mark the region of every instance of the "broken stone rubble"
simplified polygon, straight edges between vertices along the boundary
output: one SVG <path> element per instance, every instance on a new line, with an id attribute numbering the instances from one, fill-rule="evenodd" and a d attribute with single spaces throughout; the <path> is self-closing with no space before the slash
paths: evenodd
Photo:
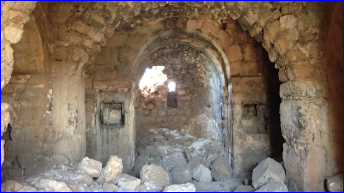
<path id="1" fill-rule="evenodd" d="M 212 169 L 212 174 L 213 178 L 217 181 L 220 181 L 226 178 L 230 177 L 233 172 L 230 165 L 229 164 L 228 160 L 224 158 L 217 158 L 213 163 L 211 167 Z"/>
<path id="2" fill-rule="evenodd" d="M 112 180 L 117 180 L 119 176 L 122 172 L 123 168 L 122 161 L 122 159 L 116 156 L 111 156 L 109 160 L 106 165 L 101 172 L 99 178 L 98 177 L 98 182 L 102 183 L 111 181 Z"/>
<path id="3" fill-rule="evenodd" d="M 91 191 L 106 192 L 122 192 L 135 191 L 144 192 L 148 191 L 181 192 L 208 191 L 233 191 L 237 192 L 244 191 L 248 192 L 255 190 L 250 186 L 240 186 L 239 182 L 237 178 L 228 179 L 216 182 L 197 182 L 198 180 L 191 183 L 189 181 L 185 184 L 171 184 L 171 181 L 169 173 L 159 166 L 153 164 L 143 166 L 141 173 L 141 179 L 126 174 L 122 174 L 120 169 L 122 166 L 121 160 L 116 156 L 112 156 L 109 160 L 106 167 L 103 168 L 102 173 L 105 171 L 111 174 L 119 174 L 118 176 L 104 183 L 98 180 L 94 180 L 79 167 L 57 167 L 37 176 L 31 177 L 22 182 L 8 181 L 2 184 L 1 190 L 4 192 L 11 191 L 15 192 L 19 191 L 23 192 L 39 190 L 37 191 L 62 191 L 87 192 Z M 261 186 L 255 191 L 260 192 L 269 192 L 288 191 L 286 185 L 280 182 L 268 181 L 263 184 L 262 180 Z M 272 173 L 270 170 L 272 164 L 274 169 L 282 167 L 281 165 L 270 158 L 268 158 L 260 163 L 255 169 L 256 173 L 260 170 L 261 165 L 270 167 L 266 167 L 261 177 L 263 179 Z M 205 166 L 199 162 L 199 159 L 192 159 L 189 163 L 180 167 L 190 169 L 191 174 L 195 172 L 198 173 L 198 170 L 207 170 L 208 176 L 210 176 L 210 170 Z M 337 182 L 339 178 L 338 176 L 328 180 L 332 182 Z M 224 168 L 223 159 L 218 159 Z M 88 159 L 94 162 L 95 160 Z M 117 166 L 111 168 L 110 166 Z"/>
<path id="4" fill-rule="evenodd" d="M 254 190 L 252 186 L 247 185 L 244 185 L 240 186 L 233 191 L 235 192 L 254 192 Z"/>
<path id="5" fill-rule="evenodd" d="M 85 157 L 80 164 L 80 169 L 87 174 L 92 177 L 99 177 L 100 174 L 102 169 L 102 163 L 98 161 L 91 159 L 90 159 L 87 157 Z"/>
<path id="6" fill-rule="evenodd" d="M 127 174 L 121 174 L 117 182 L 118 187 L 119 185 L 119 190 L 122 192 L 133 192 L 138 191 L 141 184 L 141 180 L 135 177 L 130 176 Z"/>
<path id="7" fill-rule="evenodd" d="M 142 179 L 142 184 L 146 186 L 148 191 L 161 191 L 170 184 L 170 179 L 169 175 L 162 167 L 151 164 L 152 165 L 147 165 L 142 168 L 140 175 L 141 181 Z"/>
<path id="8" fill-rule="evenodd" d="M 192 179 L 193 175 L 190 166 L 187 164 L 182 164 L 173 168 L 171 172 L 172 179 L 172 183 L 177 184 L 183 184 L 188 182 Z"/>
<path id="9" fill-rule="evenodd" d="M 186 131 L 182 129 L 181 131 L 175 130 L 170 130 L 166 128 L 159 128 L 155 129 L 150 129 L 146 136 L 139 136 L 137 142 L 137 155 L 134 168 L 134 173 L 138 173 L 141 167 L 148 163 L 160 166 L 168 172 L 171 172 L 173 183 L 185 183 L 191 180 L 187 169 L 183 170 L 177 168 L 182 165 L 189 164 L 191 171 L 191 179 L 198 181 L 209 182 L 213 181 L 213 177 L 211 175 L 210 167 L 214 161 L 222 156 L 221 150 L 223 145 L 221 141 L 213 139 L 198 138 L 191 135 Z M 214 170 L 219 170 L 219 172 L 214 171 L 214 175 L 221 176 L 215 179 L 220 180 L 231 176 L 232 172 L 229 163 L 229 159 L 223 158 L 224 162 L 228 164 L 221 166 L 221 164 L 215 164 Z M 221 171 L 224 167 L 225 171 L 221 172 Z M 173 177 L 174 176 L 181 176 L 179 177 Z"/>
<path id="10" fill-rule="evenodd" d="M 275 182 L 284 183 L 285 179 L 285 172 L 283 166 L 274 160 L 270 158 L 268 158 L 264 160 L 255 168 L 254 169 L 252 175 L 252 185 L 256 190 L 258 189 L 269 182 Z"/>
<path id="11" fill-rule="evenodd" d="M 169 187 L 164 188 L 163 192 L 195 192 L 196 190 L 195 186 L 194 185 L 190 183 L 186 183 L 186 184 L 173 185 L 167 186 Z"/>
<path id="12" fill-rule="evenodd" d="M 262 186 L 257 190 L 254 192 L 288 192 L 288 188 L 287 187 L 284 183 L 274 182 L 270 182 Z"/>

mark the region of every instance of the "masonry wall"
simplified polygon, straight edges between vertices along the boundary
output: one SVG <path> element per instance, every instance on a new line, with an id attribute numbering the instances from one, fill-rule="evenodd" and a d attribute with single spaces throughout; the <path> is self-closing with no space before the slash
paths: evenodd
<path id="1" fill-rule="evenodd" d="M 343 72 L 343 36 L 341 35 L 343 32 L 342 11 L 343 6 L 342 2 L 332 2 L 327 4 L 325 17 L 327 22 L 325 24 L 325 36 L 326 42 L 324 45 L 324 55 L 326 59 L 326 64 L 328 87 L 329 114 L 329 118 L 328 122 L 331 129 L 329 136 L 330 140 L 330 151 L 327 155 L 330 161 L 329 168 L 331 168 L 327 174 L 329 176 L 340 173 L 342 172 L 343 154 L 342 150 L 344 145 L 342 144 L 343 138 L 343 112 L 342 108 L 343 104 L 343 95 L 342 91 L 343 87 L 343 78 L 342 80 Z"/>
<path id="2" fill-rule="evenodd" d="M 147 67 L 155 65 L 163 65 L 167 67 L 165 72 L 171 79 L 177 80 L 177 101 L 179 105 L 175 109 L 167 107 L 167 92 L 166 87 L 160 87 L 159 93 L 154 98 L 154 107 L 146 107 L 151 101 L 137 94 L 136 106 L 136 131 L 145 131 L 150 128 L 163 127 L 174 129 L 183 129 L 190 130 L 203 137 L 208 137 L 213 134 L 207 135 L 207 130 L 212 130 L 231 142 L 226 142 L 230 153 L 233 157 L 232 164 L 239 171 L 250 171 L 258 162 L 271 155 L 270 146 L 270 128 L 269 109 L 266 101 L 267 91 L 263 68 L 263 60 L 259 44 L 248 33 L 243 31 L 237 21 L 227 20 L 226 30 L 221 30 L 219 25 L 206 19 L 197 21 L 181 18 L 175 22 L 168 19 L 158 22 L 150 21 L 143 25 L 138 26 L 130 30 L 124 29 L 115 32 L 109 39 L 107 43 L 101 50 L 95 66 L 86 73 L 86 81 L 89 88 L 86 92 L 86 123 L 89 131 L 94 130 L 94 125 L 98 116 L 95 112 L 97 100 L 97 91 L 108 92 L 128 92 L 132 89 L 131 78 L 132 74 L 143 74 L 145 68 L 136 68 L 134 64 L 140 50 L 152 35 L 170 28 L 174 25 L 191 30 L 200 30 L 206 35 L 211 37 L 212 41 L 219 46 L 227 58 L 230 66 L 229 83 L 233 92 L 229 99 L 234 104 L 224 104 L 224 95 L 218 94 L 223 92 L 223 88 L 219 85 L 219 81 L 211 77 L 219 76 L 211 69 L 207 69 L 208 74 L 204 74 L 204 66 L 210 66 L 211 60 L 206 62 L 197 61 L 190 63 L 180 60 L 178 54 L 171 54 L 174 49 L 170 48 L 170 54 L 163 54 L 167 50 L 157 52 L 140 63 Z M 229 111 L 233 110 L 232 125 L 227 125 L 223 120 L 227 116 L 224 110 L 224 105 L 229 105 Z M 246 107 L 258 112 L 255 116 L 244 115 Z M 278 109 L 278 104 L 269 106 Z M 136 85 L 139 81 L 139 77 L 135 77 Z M 169 39 L 160 41 L 162 45 Z M 275 124 L 274 129 L 279 129 Z M 140 93 L 136 89 L 135 94 Z M 248 156 L 251 159 L 243 159 Z M 161 58 L 160 60 L 154 58 Z"/>
<path id="3" fill-rule="evenodd" d="M 248 31 L 268 52 L 270 61 L 275 62 L 275 66 L 279 69 L 279 78 L 282 83 L 280 90 L 280 96 L 282 100 L 280 111 L 282 133 L 286 141 L 283 147 L 283 158 L 287 174 L 287 183 L 290 190 L 322 191 L 324 178 L 341 170 L 342 156 L 337 147 L 341 147 L 340 130 L 342 124 L 340 108 L 336 107 L 342 97 L 335 93 L 337 89 L 341 91 L 340 72 L 341 56 L 334 37 L 340 37 L 340 16 L 330 17 L 322 17 L 325 12 L 338 13 L 336 6 L 325 7 L 325 3 L 313 2 L 228 2 L 122 2 L 118 3 L 106 2 L 48 2 L 48 14 L 41 14 L 47 16 L 49 20 L 49 31 L 47 35 L 50 58 L 60 64 L 72 65 L 68 70 L 79 69 L 78 74 L 73 77 L 65 76 L 65 81 L 71 89 L 79 88 L 78 95 L 84 92 L 79 86 L 83 85 L 82 74 L 82 66 L 86 63 L 93 64 L 98 53 L 103 50 L 100 46 L 105 46 L 107 39 L 117 29 L 140 31 L 138 36 L 118 36 L 117 43 L 127 41 L 130 45 L 115 49 L 128 56 L 133 56 L 149 37 L 174 27 L 184 28 L 201 32 L 205 34 L 225 51 L 233 44 L 235 38 L 239 38 L 238 33 L 225 33 L 219 29 L 222 17 L 231 18 L 239 23 L 238 27 Z M 35 6 L 35 2 L 2 2 L 2 18 L 1 22 L 2 36 L 1 86 L 2 90 L 10 80 L 13 64 L 13 50 L 11 46 L 19 41 L 23 31 L 22 27 L 28 20 L 28 16 Z M 67 101 L 76 97 L 78 104 L 71 109 L 58 106 L 59 102 L 55 102 L 57 109 L 66 120 L 81 120 L 84 112 L 82 102 L 83 97 L 73 94 L 64 96 Z M 68 141 L 83 136 L 73 134 L 75 127 L 67 122 L 60 125 L 56 123 L 57 136 Z M 8 105 L 3 103 L 1 108 L 2 120 L 2 133 L 6 130 L 9 120 Z M 105 84 L 106 89 L 126 89 L 128 85 L 132 85 L 130 78 L 126 78 L 126 82 L 112 82 L 110 86 Z M 113 70 L 109 64 L 107 69 L 103 69 L 111 76 L 115 72 L 125 77 L 130 77 L 123 68 Z M 124 66 L 133 62 L 135 58 L 127 57 L 118 57 L 118 62 Z M 325 25 L 319 25 L 331 20 L 328 34 L 322 34 L 323 30 L 327 29 Z M 64 155 L 71 154 L 65 151 L 65 145 L 55 149 Z M 95 88 L 102 88 L 104 84 L 94 81 Z M 68 138 L 61 134 L 65 132 L 72 133 L 74 137 Z M 233 133 L 228 132 L 226 139 L 229 143 Z M 84 155 L 80 154 L 71 157 L 75 161 Z M 76 145 L 81 149 L 84 144 L 81 139 Z M 142 25 L 146 20 L 153 20 L 149 25 Z M 232 84 L 228 84 L 229 96 Z M 170 18 L 160 22 L 165 16 Z"/>
<path id="4" fill-rule="evenodd" d="M 148 68 L 152 66 L 160 65 L 165 67 L 164 73 L 167 75 L 168 80 L 162 85 L 157 87 L 157 91 L 148 96 L 141 94 L 140 99 L 140 104 L 136 110 L 137 135 L 141 135 L 148 132 L 149 129 L 156 128 L 167 128 L 173 130 L 179 130 L 183 129 L 193 135 L 199 137 L 221 139 L 221 132 L 218 124 L 221 124 L 221 103 L 223 99 L 221 91 L 221 85 L 218 74 L 214 68 L 211 60 L 203 53 L 186 46 L 180 45 L 172 45 L 168 47 L 160 49 L 149 56 L 142 62 Z M 172 96 L 174 93 L 168 93 L 167 85 L 169 81 L 173 81 L 177 84 L 176 93 L 176 107 L 172 107 L 168 105 L 168 95 Z"/>
<path id="5" fill-rule="evenodd" d="M 51 106 L 52 94 L 50 78 L 50 69 L 48 65 L 47 49 L 47 45 L 45 37 L 46 30 L 45 28 L 46 18 L 41 16 L 47 12 L 47 8 L 45 4 L 38 4 L 34 12 L 30 15 L 30 19 L 24 26 L 24 32 L 21 39 L 18 43 L 13 45 L 14 55 L 13 73 L 8 85 L 6 85 L 2 91 L 1 99 L 2 103 L 8 103 L 11 119 L 9 123 L 10 126 L 6 132 L 4 137 L 5 141 L 5 151 L 6 155 L 5 160 L 9 163 L 15 163 L 19 165 L 20 169 L 24 170 L 26 174 L 33 174 L 48 168 L 48 162 L 55 160 L 48 154 L 44 153 L 50 149 L 53 142 L 48 137 L 51 130 L 50 126 L 51 122 Z"/>

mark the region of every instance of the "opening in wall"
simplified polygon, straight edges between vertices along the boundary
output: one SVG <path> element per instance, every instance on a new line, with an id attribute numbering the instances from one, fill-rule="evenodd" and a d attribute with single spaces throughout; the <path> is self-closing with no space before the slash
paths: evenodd
<path id="1" fill-rule="evenodd" d="M 174 82 L 169 82 L 168 85 L 168 92 L 175 92 L 176 90 L 176 83 Z"/>
<path id="2" fill-rule="evenodd" d="M 101 110 L 100 115 L 101 123 L 105 125 L 119 125 L 123 126 L 124 124 L 124 118 L 123 103 L 101 103 Z"/>
<path id="3" fill-rule="evenodd" d="M 139 84 L 139 88 L 141 89 L 142 94 L 147 95 L 151 94 L 149 93 L 154 93 L 157 89 L 158 84 L 159 85 L 163 85 L 164 83 L 167 79 L 167 75 L 163 73 L 163 70 L 166 68 L 163 66 L 153 66 L 151 69 L 149 68 L 146 69 L 144 74 L 141 79 Z"/>

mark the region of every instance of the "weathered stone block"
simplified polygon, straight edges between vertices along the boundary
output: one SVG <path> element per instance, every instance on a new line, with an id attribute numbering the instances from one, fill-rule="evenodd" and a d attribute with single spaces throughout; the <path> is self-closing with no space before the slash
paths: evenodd
<path id="1" fill-rule="evenodd" d="M 18 192 L 36 192 L 39 191 L 35 188 L 30 186 L 24 186 L 26 185 L 22 186 Z"/>
<path id="2" fill-rule="evenodd" d="M 211 166 L 211 172 L 212 176 L 215 180 L 216 181 L 220 181 L 226 178 L 230 177 L 233 172 L 233 171 L 229 163 L 229 162 L 230 161 L 225 158 L 219 158 L 215 160 Z"/>
<path id="3" fill-rule="evenodd" d="M 268 51 L 268 56 L 270 61 L 272 62 L 276 62 L 277 58 L 278 60 L 279 55 L 275 48 L 273 47 L 271 47 Z"/>
<path id="4" fill-rule="evenodd" d="M 286 15 L 290 14 L 294 14 L 301 10 L 302 8 L 302 3 L 300 2 L 293 2 L 289 4 L 287 4 L 282 6 L 281 9 L 282 14 Z"/>
<path id="5" fill-rule="evenodd" d="M 288 188 L 287 187 L 284 183 L 274 182 L 270 182 L 261 187 L 257 190 L 254 192 L 288 192 Z"/>
<path id="6" fill-rule="evenodd" d="M 230 76 L 232 77 L 236 77 L 241 75 L 242 69 L 242 61 L 238 61 L 236 62 L 231 62 L 230 65 Z"/>
<path id="7" fill-rule="evenodd" d="M 125 192 L 133 192 L 138 191 L 139 187 L 141 184 L 141 180 L 135 177 L 130 176 L 126 174 L 121 174 L 117 182 L 118 187 L 119 185 L 119 190 Z"/>
<path id="8" fill-rule="evenodd" d="M 102 187 L 104 192 L 118 192 L 119 189 L 117 185 L 110 183 L 104 183 Z"/>
<path id="9" fill-rule="evenodd" d="M 233 62 L 242 60 L 243 57 L 241 52 L 241 48 L 237 45 L 232 45 L 234 46 L 230 46 L 224 49 L 224 51 L 228 59 L 228 60 L 230 63 Z"/>
<path id="10" fill-rule="evenodd" d="M 254 192 L 254 190 L 252 186 L 247 185 L 244 185 L 240 186 L 233 191 L 235 192 Z"/>
<path id="11" fill-rule="evenodd" d="M 263 39 L 262 34 L 263 36 L 262 30 L 263 28 L 256 24 L 255 24 L 248 29 L 248 30 L 250 34 L 250 36 L 254 38 L 259 42 L 261 42 Z"/>
<path id="12" fill-rule="evenodd" d="M 324 83 L 316 81 L 289 81 L 280 85 L 280 97 L 283 98 L 291 98 L 295 99 L 308 98 L 323 98 L 327 96 L 326 91 Z"/>
<path id="13" fill-rule="evenodd" d="M 49 8 L 50 8 L 49 17 L 50 18 L 52 23 L 59 23 L 59 24 L 67 22 L 70 16 L 70 14 L 72 14 L 74 8 L 75 8 L 73 4 L 66 2 L 60 2 L 62 3 L 55 4 L 51 4 Z"/>
<path id="14" fill-rule="evenodd" d="M 343 174 L 339 174 L 333 177 L 329 178 L 326 179 L 326 185 L 329 191 L 332 192 L 342 192 L 343 190 Z"/>
<path id="15" fill-rule="evenodd" d="M 328 132 L 327 119 L 327 110 L 328 112 L 327 102 L 323 100 L 287 100 L 282 102 L 280 106 L 281 124 L 282 134 L 286 141 L 290 143 L 296 143 L 311 144 L 322 143 L 320 135 L 321 131 Z"/>
<path id="16" fill-rule="evenodd" d="M 284 38 L 278 38 L 275 42 L 274 47 L 276 50 L 280 55 L 284 55 L 286 53 L 287 49 L 287 40 Z"/>
<path id="17" fill-rule="evenodd" d="M 321 78 L 319 73 L 318 72 L 318 68 L 315 66 L 309 66 L 311 65 L 305 66 L 297 65 L 293 65 L 292 68 L 293 75 L 295 76 L 295 79 L 300 80 L 298 79 L 316 80 L 320 80 Z"/>
<path id="18" fill-rule="evenodd" d="M 238 20 L 239 23 L 244 30 L 246 30 L 250 28 L 257 20 L 258 22 L 259 16 L 259 14 L 255 11 L 257 10 L 247 10 Z"/>
<path id="19" fill-rule="evenodd" d="M 163 192 L 196 192 L 196 189 L 194 185 L 190 183 L 186 183 L 186 184 L 175 185 L 171 185 L 165 188 L 164 188 Z"/>
<path id="20" fill-rule="evenodd" d="M 252 186 L 256 189 L 258 189 L 264 185 L 270 182 L 277 182 L 284 183 L 285 179 L 285 172 L 283 166 L 274 160 L 270 158 L 268 158 L 263 161 L 255 168 L 254 169 L 252 175 Z"/>
<path id="21" fill-rule="evenodd" d="M 253 43 L 248 43 L 250 44 L 245 44 L 242 46 L 243 54 L 243 59 L 246 61 L 257 61 L 259 57 L 258 53 L 258 49 L 257 45 Z"/>
<path id="22" fill-rule="evenodd" d="M 90 159 L 87 157 L 85 157 L 80 164 L 80 170 L 84 172 L 90 176 L 93 177 L 99 177 L 100 174 L 102 170 L 102 163 L 98 161 L 91 159 Z"/>
<path id="23" fill-rule="evenodd" d="M 277 9 L 272 12 L 268 14 L 265 14 L 262 18 L 261 16 L 257 22 L 258 25 L 262 27 L 263 27 L 268 23 L 277 19 L 281 16 L 281 11 L 280 13 L 279 9 Z"/>
<path id="24" fill-rule="evenodd" d="M 260 91 L 264 91 L 265 88 L 263 80 L 263 77 L 233 77 L 232 80 L 232 91 L 233 93 L 237 92 Z"/>
<path id="25" fill-rule="evenodd" d="M 85 189 L 83 185 L 79 184 L 73 184 L 69 185 L 69 186 L 73 193 L 74 192 L 85 192 Z"/>
<path id="26" fill-rule="evenodd" d="M 186 25 L 186 29 L 190 30 L 194 30 L 201 29 L 203 24 L 201 20 L 188 20 Z"/>
<path id="27" fill-rule="evenodd" d="M 101 173 L 99 177 L 98 182 L 102 183 L 111 181 L 112 180 L 117 180 L 121 173 L 122 173 L 123 167 L 122 163 L 122 159 L 116 156 L 111 156 L 109 160 L 106 165 L 101 172 Z"/>
<path id="28" fill-rule="evenodd" d="M 268 41 L 269 42 L 274 42 L 275 37 L 276 37 L 281 30 L 280 23 L 278 21 L 274 21 L 272 22 L 267 24 L 264 28 L 264 37 L 263 35 L 264 40 Z"/>
<path id="29" fill-rule="evenodd" d="M 178 165 L 172 169 L 171 173 L 172 179 L 172 183 L 175 184 L 181 184 L 189 182 L 192 178 L 193 174 L 189 165 L 187 164 L 180 164 L 182 165 Z"/>
<path id="30" fill-rule="evenodd" d="M 211 182 L 212 180 L 211 172 L 208 168 L 203 165 L 204 164 L 199 163 L 193 170 L 192 173 L 193 171 L 193 178 L 198 181 L 201 182 Z"/>
<path id="31" fill-rule="evenodd" d="M 23 26 L 24 26 L 23 24 L 19 25 L 9 24 L 11 25 L 6 26 L 4 30 L 5 38 L 6 39 L 11 43 L 13 44 L 17 43 L 21 39 L 23 31 Z"/>
<path id="32" fill-rule="evenodd" d="M 283 28 L 289 29 L 294 28 L 297 24 L 297 20 L 295 16 L 293 15 L 286 15 L 284 16 L 283 16 L 279 18 L 280 26 Z"/>
<path id="33" fill-rule="evenodd" d="M 152 165 L 148 165 L 144 166 L 143 167 L 140 174 L 140 179 L 142 180 L 142 184 L 146 186 L 148 191 L 161 191 L 170 184 L 170 179 L 169 175 L 162 167 L 151 164 Z"/>
<path id="34" fill-rule="evenodd" d="M 56 181 L 54 180 L 46 179 L 41 179 L 37 184 L 36 182 L 35 186 L 38 190 L 39 189 L 50 192 L 72 192 L 71 190 L 65 183 Z"/>
<path id="35" fill-rule="evenodd" d="M 292 146 L 285 143 L 283 145 L 283 157 L 284 165 L 287 171 L 287 182 L 291 185 L 290 188 L 293 188 L 294 191 L 324 191 L 324 176 L 326 168 L 326 161 L 325 150 L 316 146 L 309 145 L 302 143 L 294 143 Z"/>
<path id="36" fill-rule="evenodd" d="M 7 181 L 1 184 L 1 192 L 18 192 L 23 186 L 22 184 L 15 181 L 9 180 L 7 180 Z"/>
<path id="37" fill-rule="evenodd" d="M 235 20 L 239 18 L 244 11 L 247 6 L 248 5 L 244 2 L 227 2 L 229 1 L 225 2 L 225 6 L 227 7 L 227 10 L 229 10 L 229 16 L 233 19 Z"/>
<path id="38" fill-rule="evenodd" d="M 286 55 L 286 59 L 290 62 L 296 62 L 305 60 L 307 58 L 307 54 L 306 53 L 299 50 L 291 50 L 287 51 L 285 55 Z"/>

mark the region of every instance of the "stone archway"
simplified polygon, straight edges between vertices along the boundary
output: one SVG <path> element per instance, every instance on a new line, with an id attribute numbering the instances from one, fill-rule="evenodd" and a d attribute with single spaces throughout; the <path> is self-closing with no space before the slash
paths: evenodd
<path id="1" fill-rule="evenodd" d="M 320 35 L 321 29 L 321 18 L 317 18 L 316 13 L 323 13 L 323 6 L 313 2 L 272 2 L 208 2 L 204 3 L 184 2 L 180 3 L 174 2 L 169 2 L 168 6 L 175 7 L 181 6 L 186 9 L 186 14 L 203 15 L 219 18 L 229 15 L 233 19 L 238 21 L 244 30 L 248 30 L 257 41 L 262 42 L 263 47 L 268 51 L 270 60 L 279 68 L 279 77 L 283 83 L 280 90 L 282 101 L 280 110 L 283 135 L 286 140 L 284 148 L 284 162 L 286 167 L 288 179 L 295 184 L 296 189 L 309 191 L 319 190 L 325 176 L 333 175 L 333 170 L 325 166 L 332 167 L 334 159 L 324 160 L 324 153 L 331 154 L 331 146 L 328 141 L 330 129 L 327 124 L 327 107 L 325 72 L 322 68 L 324 61 L 321 51 Z M 58 34 L 49 40 L 51 47 L 50 58 L 64 63 L 68 61 L 79 63 L 93 62 L 96 55 L 114 29 L 127 23 L 132 24 L 130 20 L 131 16 L 137 16 L 143 13 L 156 14 L 165 7 L 167 3 L 149 2 L 132 2 L 106 3 L 99 2 L 95 3 L 87 3 L 78 10 L 66 3 L 59 5 L 52 3 L 50 8 L 63 15 L 66 10 L 74 14 L 72 18 L 64 17 L 54 20 L 53 28 Z M 5 33 L 16 24 L 20 27 L 34 7 L 34 2 L 23 3 L 19 2 L 2 2 L 2 16 L 6 14 L 7 10 L 19 11 L 20 20 L 7 21 L 2 18 L 2 56 L 6 56 L 2 61 L 2 88 L 8 82 L 11 73 L 12 51 L 9 44 L 17 42 L 21 33 L 17 33 L 14 39 Z M 2 133 L 7 121 L 6 105 L 2 105 Z M 314 172 L 312 164 L 316 165 L 320 169 Z M 59 6 L 65 7 L 59 10 Z M 312 162 L 316 158 L 318 162 Z M 80 110 L 76 108 L 71 111 Z"/>

